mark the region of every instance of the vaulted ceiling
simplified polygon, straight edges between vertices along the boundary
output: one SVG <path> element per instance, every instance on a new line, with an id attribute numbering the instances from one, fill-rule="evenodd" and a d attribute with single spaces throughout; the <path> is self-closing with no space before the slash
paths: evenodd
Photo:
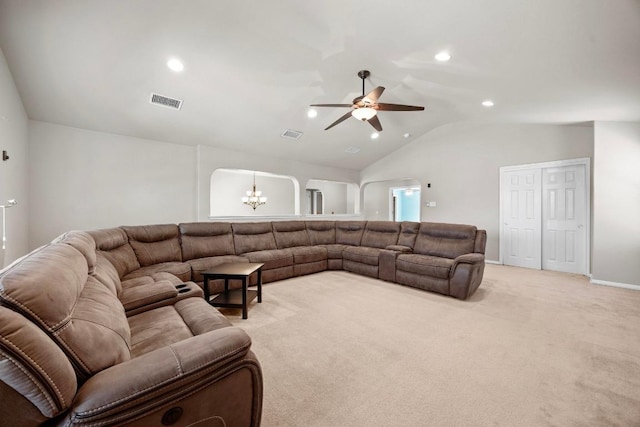
<path id="1" fill-rule="evenodd" d="M 640 0 L 498 0 L 310 1 L 112 0 L 0 0 L 0 46 L 7 60 L 29 118 L 69 126 L 182 144 L 202 144 L 317 164 L 359 170 L 413 140 L 445 124 L 462 121 L 568 123 L 596 120 L 640 121 Z M 376 140 L 370 138 L 374 128 L 352 118 L 327 131 L 322 130 L 348 110 L 322 107 L 314 119 L 306 117 L 311 103 L 349 103 L 363 90 L 357 72 L 363 68 L 371 71 L 365 90 L 386 86 L 381 102 L 426 106 L 423 112 L 378 112 L 384 130 Z M 180 111 L 149 104 L 151 92 L 183 100 Z M 177 74 L 165 65 L 171 57 L 182 60 L 185 69 Z M 298 141 L 280 136 L 286 128 L 304 133 Z M 442 64 L 433 58 L 440 51 L 450 52 L 451 60 Z M 482 100 L 493 99 L 494 107 L 482 107 Z M 357 154 L 344 153 L 349 146 L 361 149 Z"/>

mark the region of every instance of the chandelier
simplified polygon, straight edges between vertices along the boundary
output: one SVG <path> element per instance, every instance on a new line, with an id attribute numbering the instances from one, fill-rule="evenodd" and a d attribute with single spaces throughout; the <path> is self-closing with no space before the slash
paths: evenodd
<path id="1" fill-rule="evenodd" d="M 255 177 L 255 171 L 253 174 L 253 183 L 252 190 L 246 191 L 246 196 L 242 197 L 242 203 L 252 207 L 254 211 L 258 206 L 266 204 L 267 200 L 267 196 L 262 196 L 262 192 L 256 190 Z"/>

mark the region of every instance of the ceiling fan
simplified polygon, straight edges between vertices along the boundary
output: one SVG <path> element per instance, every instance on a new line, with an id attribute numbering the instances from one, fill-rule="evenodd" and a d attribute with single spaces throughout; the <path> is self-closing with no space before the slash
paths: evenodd
<path id="1" fill-rule="evenodd" d="M 362 79 L 362 96 L 356 97 L 351 104 L 311 104 L 312 107 L 352 107 L 351 111 L 345 114 L 330 125 L 324 130 L 327 130 L 342 122 L 351 116 L 363 121 L 369 122 L 378 132 L 382 131 L 382 126 L 377 116 L 377 111 L 419 111 L 424 110 L 424 106 L 417 106 L 383 103 L 376 102 L 386 88 L 381 86 L 377 87 L 365 96 L 365 80 L 371 73 L 367 70 L 362 70 L 357 73 L 358 77 Z"/>

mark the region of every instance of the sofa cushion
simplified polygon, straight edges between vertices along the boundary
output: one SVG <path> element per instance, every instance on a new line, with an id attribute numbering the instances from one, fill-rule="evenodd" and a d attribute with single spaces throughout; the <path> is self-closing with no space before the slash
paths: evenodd
<path id="1" fill-rule="evenodd" d="M 336 240 L 335 221 L 306 221 L 305 224 L 307 232 L 311 245 L 322 245 L 335 244 Z"/>
<path id="2" fill-rule="evenodd" d="M 327 248 L 320 246 L 302 246 L 290 248 L 291 253 L 292 251 L 294 264 L 301 264 L 327 260 Z"/>
<path id="3" fill-rule="evenodd" d="M 381 249 L 362 246 L 361 247 L 353 246 L 349 246 L 344 249 L 343 254 L 343 259 L 361 263 L 369 265 L 377 266 L 379 262 L 379 257 Z"/>
<path id="4" fill-rule="evenodd" d="M 139 263 L 143 267 L 149 266 L 166 262 L 171 262 L 182 261 L 182 255 L 179 237 L 179 230 L 177 225 L 173 224 L 165 224 L 161 225 L 127 226 L 120 227 L 125 231 L 129 239 L 129 242 L 135 253 Z"/>
<path id="5" fill-rule="evenodd" d="M 122 278 L 123 281 L 142 276 L 152 276 L 157 273 L 162 272 L 170 273 L 176 276 L 182 281 L 187 281 L 191 280 L 191 269 L 190 265 L 184 262 L 164 262 L 162 263 L 142 267 L 128 274 Z"/>
<path id="6" fill-rule="evenodd" d="M 122 290 L 122 284 L 117 270 L 106 257 L 103 252 L 96 252 L 96 264 L 93 275 L 97 280 L 108 288 L 115 296 L 119 295 Z"/>
<path id="7" fill-rule="evenodd" d="M 360 245 L 363 246 L 382 249 L 390 245 L 396 245 L 400 229 L 400 223 L 388 221 L 367 221 Z"/>
<path id="8" fill-rule="evenodd" d="M 448 258 L 452 259 L 458 256 L 468 253 L 472 253 L 474 250 L 476 231 L 476 226 L 454 224 L 434 223 L 422 222 L 419 231 L 414 247 L 414 253 Z"/>
<path id="9" fill-rule="evenodd" d="M 340 244 L 356 246 L 360 245 L 366 222 L 367 221 L 336 221 L 336 244 Z"/>
<path id="10" fill-rule="evenodd" d="M 405 221 L 400 223 L 400 233 L 399 233 L 397 245 L 413 248 L 414 246 L 417 234 L 420 227 L 420 222 L 413 222 Z"/>
<path id="11" fill-rule="evenodd" d="M 213 268 L 214 267 L 225 263 L 244 262 L 249 262 L 249 260 L 245 257 L 233 255 L 226 255 L 224 256 L 217 256 L 195 259 L 187 261 L 191 268 L 192 274 L 192 280 L 196 282 L 203 282 L 203 278 L 202 273 Z"/>
<path id="12" fill-rule="evenodd" d="M 70 406 L 77 389 L 76 375 L 69 360 L 56 343 L 33 323 L 20 314 L 4 307 L 0 307 L 0 377 L 11 387 L 27 399 L 37 410 L 34 416 L 39 416 L 43 415 L 48 418 L 52 418 Z M 9 398 L 0 387 L 0 393 L 3 399 Z M 15 407 L 12 409 L 25 411 L 32 409 Z M 8 426 L 11 421 L 4 419 Z"/>
<path id="13" fill-rule="evenodd" d="M 210 306 L 201 298 L 187 298 L 176 303 L 140 313 L 129 318 L 129 322 L 131 327 L 132 345 L 131 353 L 134 358 L 162 347 L 170 345 L 188 338 L 221 328 L 231 326 L 230 322 L 220 313 L 216 310 L 212 310 Z"/>
<path id="14" fill-rule="evenodd" d="M 453 259 L 426 255 L 412 254 L 398 254 L 396 261 L 396 269 L 425 276 L 430 276 L 445 279 L 449 278 L 452 266 L 454 262 Z"/>
<path id="15" fill-rule="evenodd" d="M 262 271 L 285 267 L 293 265 L 293 252 L 289 249 L 278 249 L 276 250 L 270 250 L 251 252 L 243 254 L 250 262 L 257 263 L 264 263 Z"/>
<path id="16" fill-rule="evenodd" d="M 3 271 L 0 277 L 0 302 L 18 312 L 36 324 L 63 349 L 78 373 L 80 382 L 101 370 L 130 359 L 130 331 L 123 306 L 114 294 L 94 277 L 88 275 L 88 264 L 85 256 L 70 245 L 57 243 L 45 246 L 20 259 Z"/>
<path id="17" fill-rule="evenodd" d="M 111 229 L 92 230 L 88 232 L 93 238 L 96 244 L 96 248 L 116 269 L 120 278 L 135 270 L 139 269 L 140 265 L 133 249 L 129 243 L 126 233 L 121 228 L 113 228 Z"/>
<path id="18" fill-rule="evenodd" d="M 270 222 L 259 222 L 255 223 L 233 223 L 232 225 L 235 249 L 237 255 L 264 250 L 275 250 L 277 247 Z"/>
<path id="19" fill-rule="evenodd" d="M 96 244 L 94 239 L 87 232 L 81 231 L 68 231 L 57 238 L 51 243 L 63 243 L 68 244 L 76 249 L 84 255 L 87 260 L 89 274 L 93 274 L 95 272 L 96 260 Z"/>
<path id="20" fill-rule="evenodd" d="M 178 295 L 178 290 L 175 285 L 168 280 L 163 280 L 157 281 L 148 276 L 138 278 L 129 280 L 128 286 L 124 288 L 119 297 L 120 301 L 127 312 L 162 301 L 167 301 L 175 299 Z"/>
<path id="21" fill-rule="evenodd" d="M 337 259 L 342 260 L 343 256 L 343 252 L 346 247 L 348 247 L 347 245 L 339 244 L 329 244 L 327 245 L 320 245 L 320 247 L 322 247 L 326 249 L 327 253 L 327 259 Z"/>
<path id="22" fill-rule="evenodd" d="M 231 224 L 227 222 L 201 222 L 197 223 L 183 223 L 179 224 L 179 229 L 181 234 L 182 258 L 184 261 L 201 258 L 229 255 L 235 255 L 235 250 L 232 231 Z"/>
<path id="23" fill-rule="evenodd" d="M 274 236 L 278 249 L 281 249 L 299 246 L 310 246 L 310 241 L 306 230 L 305 223 L 301 221 L 282 221 L 280 222 L 273 222 L 272 224 Z"/>

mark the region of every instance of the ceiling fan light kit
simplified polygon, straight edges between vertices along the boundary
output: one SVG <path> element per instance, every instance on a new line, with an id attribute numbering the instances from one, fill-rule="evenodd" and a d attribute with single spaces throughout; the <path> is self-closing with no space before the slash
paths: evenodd
<path id="1" fill-rule="evenodd" d="M 419 111 L 424 110 L 424 106 L 416 106 L 396 104 L 377 103 L 379 98 L 386 89 L 380 85 L 365 95 L 365 79 L 370 76 L 369 70 L 360 70 L 357 74 L 362 81 L 362 96 L 355 98 L 351 104 L 311 104 L 310 107 L 347 107 L 353 109 L 339 118 L 325 129 L 325 131 L 344 121 L 352 116 L 361 121 L 366 121 L 379 132 L 383 130 L 380 122 L 377 116 L 377 111 Z"/>

